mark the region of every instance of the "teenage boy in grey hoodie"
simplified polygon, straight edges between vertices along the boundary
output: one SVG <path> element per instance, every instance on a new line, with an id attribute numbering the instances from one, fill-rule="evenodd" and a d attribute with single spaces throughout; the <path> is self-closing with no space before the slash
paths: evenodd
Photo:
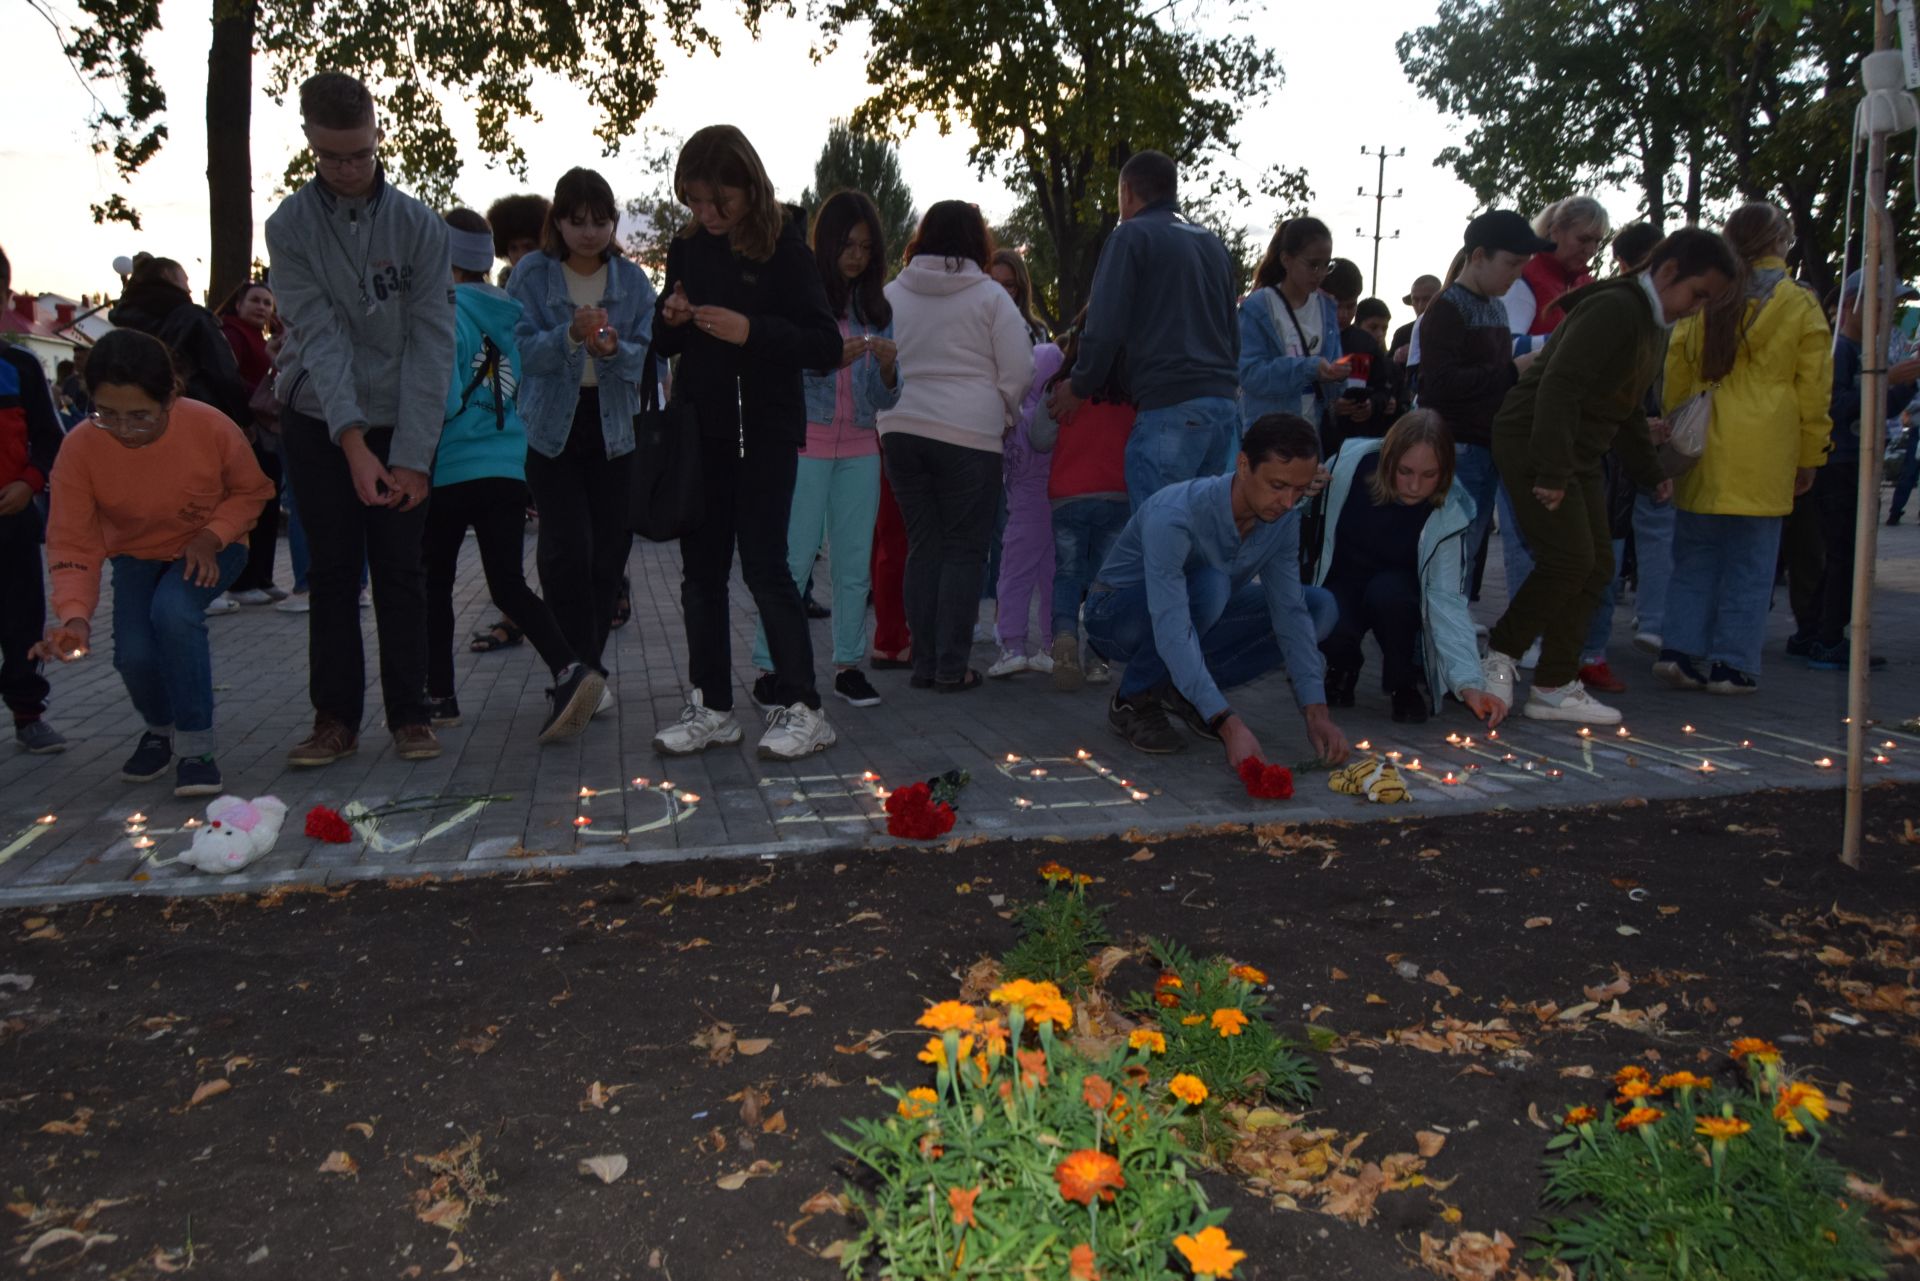
<path id="1" fill-rule="evenodd" d="M 364 712 L 365 664 L 357 605 L 361 566 L 371 569 L 385 716 L 401 760 L 427 759 L 441 754 L 426 704 L 427 617 L 422 545 L 430 480 L 454 360 L 454 314 L 447 226 L 429 208 L 387 185 L 377 154 L 382 136 L 367 87 L 343 73 L 324 72 L 307 79 L 300 91 L 303 125 L 318 175 L 281 204 L 265 225 L 276 301 L 288 329 L 276 380 L 290 478 L 312 547 L 309 635 L 310 696 L 316 713 L 313 733 L 288 754 L 292 766 L 320 766 L 353 754 Z"/>

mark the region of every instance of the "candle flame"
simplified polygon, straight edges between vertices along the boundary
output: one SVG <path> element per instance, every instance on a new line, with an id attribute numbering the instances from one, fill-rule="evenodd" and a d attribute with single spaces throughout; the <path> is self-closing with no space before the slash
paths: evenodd
<path id="1" fill-rule="evenodd" d="M 155 843 L 151 838 L 144 836 L 139 836 L 132 842 L 133 848 L 145 850 L 152 847 Z"/>
<path id="2" fill-rule="evenodd" d="M 1710 760 L 1703 759 L 1699 768 L 1703 772 L 1713 772 L 1716 768 Z"/>
<path id="3" fill-rule="evenodd" d="M 1145 801 L 1149 798 L 1149 794 L 1144 791 L 1135 789 L 1130 793 L 1133 800 L 1138 801 Z"/>
<path id="4" fill-rule="evenodd" d="M 1035 767 L 1030 772 L 1030 776 L 1034 778 L 1042 778 L 1047 776 L 1048 772 L 1045 768 Z"/>
<path id="5" fill-rule="evenodd" d="M 584 815 L 576 817 L 572 823 L 578 828 L 584 828 L 591 825 L 593 819 Z"/>
<path id="6" fill-rule="evenodd" d="M 147 821 L 147 816 L 142 812 L 136 812 L 128 817 L 127 822 L 143 824 Z"/>
<path id="7" fill-rule="evenodd" d="M 591 798 L 597 795 L 595 790 L 586 786 L 582 786 L 579 791 L 578 796 L 583 799 Z"/>
<path id="8" fill-rule="evenodd" d="M 697 794 L 689 791 L 684 791 L 679 794 L 679 799 L 682 803 L 690 805 L 698 803 L 702 798 Z"/>
<path id="9" fill-rule="evenodd" d="M 1442 777 L 1442 784 L 1452 785 L 1457 784 L 1458 780 L 1453 773 L 1449 772 Z"/>
<path id="10" fill-rule="evenodd" d="M 186 829 L 193 829 L 203 826 L 203 821 L 197 818 L 188 818 L 183 825 Z"/>
<path id="11" fill-rule="evenodd" d="M 39 825 L 48 826 L 54 824 L 57 820 L 56 816 L 52 814 L 47 814 L 40 817 L 37 821 Z"/>
<path id="12" fill-rule="evenodd" d="M 1008 753 L 1005 758 L 1006 762 L 1010 764 L 1018 763 L 1022 759 L 1018 754 Z"/>
<path id="13" fill-rule="evenodd" d="M 1821 757 L 1814 762 L 1817 767 L 1824 768 L 1832 768 L 1834 761 L 1829 757 Z"/>
<path id="14" fill-rule="evenodd" d="M 1621 738 L 1630 738 L 1630 732 L 1628 728 L 1623 725 L 1616 730 L 1616 735 Z"/>
<path id="15" fill-rule="evenodd" d="M 1691 734 L 1695 732 L 1695 727 L 1691 724 L 1683 724 L 1682 729 L 1683 733 Z"/>
<path id="16" fill-rule="evenodd" d="M 1362 739 L 1355 744 L 1357 750 L 1365 751 L 1371 749 L 1371 744 L 1369 740 Z"/>
<path id="17" fill-rule="evenodd" d="M 1406 764 L 1409 770 L 1419 770 L 1422 768 L 1421 761 L 1416 757 Z"/>
<path id="18" fill-rule="evenodd" d="M 1083 761 L 1090 759 L 1092 754 L 1089 750 L 1083 748 L 1076 751 L 1076 758 Z"/>

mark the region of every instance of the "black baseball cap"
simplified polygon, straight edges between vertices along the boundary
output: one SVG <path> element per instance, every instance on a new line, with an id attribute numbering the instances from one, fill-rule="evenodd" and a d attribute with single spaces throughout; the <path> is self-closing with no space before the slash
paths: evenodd
<path id="1" fill-rule="evenodd" d="M 1555 242 L 1536 235 L 1531 226 L 1521 214 L 1510 210 L 1490 210 L 1472 219 L 1465 230 L 1464 246 L 1469 253 L 1475 249 L 1530 254 L 1555 250 Z"/>

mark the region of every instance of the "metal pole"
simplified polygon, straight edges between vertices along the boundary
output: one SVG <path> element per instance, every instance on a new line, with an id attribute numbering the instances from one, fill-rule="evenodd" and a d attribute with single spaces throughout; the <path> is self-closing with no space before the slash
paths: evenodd
<path id="1" fill-rule="evenodd" d="M 1378 294 L 1378 262 L 1382 231 L 1383 206 L 1385 197 L 1384 188 L 1384 167 L 1387 156 L 1384 143 L 1379 146 L 1379 162 L 1376 189 L 1376 223 L 1373 241 L 1372 269 L 1370 279 L 1370 293 Z"/>
<path id="2" fill-rule="evenodd" d="M 1886 355 L 1891 299 L 1882 287 L 1886 227 L 1887 135 L 1876 128 L 1869 140 L 1862 277 L 1862 352 L 1860 442 L 1848 674 L 1847 766 L 1841 863 L 1851 868 L 1859 868 L 1863 818 L 1863 785 L 1869 693 L 1872 600 L 1885 424 Z M 1875 3 L 1874 50 L 1888 48 L 1889 24 L 1885 6 Z"/>

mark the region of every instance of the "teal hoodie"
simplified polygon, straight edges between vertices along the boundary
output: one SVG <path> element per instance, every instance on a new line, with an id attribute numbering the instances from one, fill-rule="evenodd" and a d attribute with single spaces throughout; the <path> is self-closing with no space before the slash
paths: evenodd
<path id="1" fill-rule="evenodd" d="M 445 421 L 434 466 L 433 485 L 439 487 L 484 478 L 525 479 L 526 432 L 516 404 L 521 362 L 514 331 L 522 313 L 522 304 L 491 284 L 461 283 L 455 290 L 456 324 L 454 374 L 446 396 Z"/>

